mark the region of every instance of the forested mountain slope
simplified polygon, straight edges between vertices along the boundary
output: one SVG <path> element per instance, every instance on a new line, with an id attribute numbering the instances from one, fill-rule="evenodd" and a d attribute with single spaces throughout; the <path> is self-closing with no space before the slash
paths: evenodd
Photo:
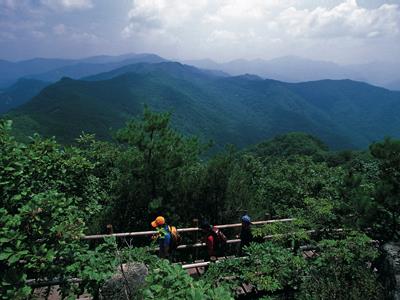
<path id="1" fill-rule="evenodd" d="M 21 79 L 9 87 L 2 90 L 0 90 L 0 113 L 6 112 L 23 104 L 29 100 L 41 91 L 45 87 L 51 83 L 38 80 L 30 79 Z"/>
<path id="2" fill-rule="evenodd" d="M 335 149 L 366 147 L 371 141 L 380 139 L 387 135 L 400 136 L 400 120 L 397 113 L 400 108 L 400 93 L 348 80 L 335 81 L 331 80 L 294 84 L 290 84 L 272 80 L 264 80 L 256 76 L 248 75 L 229 77 L 224 74 L 201 70 L 193 67 L 171 62 L 155 64 L 136 64 L 80 80 L 64 79 L 46 88 L 29 102 L 7 116 L 15 120 L 15 127 L 19 136 L 29 134 L 36 130 L 45 135 L 55 135 L 60 142 L 70 142 L 83 131 L 96 133 L 98 138 L 107 139 L 111 138 L 113 130 L 120 128 L 126 120 L 141 113 L 145 104 L 156 110 L 167 110 L 173 113 L 173 125 L 184 133 L 198 135 L 204 140 L 213 139 L 219 147 L 229 142 L 241 147 L 287 132 L 300 131 L 315 135 Z"/>

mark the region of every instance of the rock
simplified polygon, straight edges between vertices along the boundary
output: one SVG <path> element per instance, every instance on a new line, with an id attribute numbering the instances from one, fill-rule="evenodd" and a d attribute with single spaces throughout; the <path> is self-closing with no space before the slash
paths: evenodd
<path id="1" fill-rule="evenodd" d="M 127 295 L 132 295 L 134 300 L 138 290 L 142 286 L 148 273 L 147 267 L 142 263 L 132 262 L 134 263 L 123 264 L 123 273 L 119 267 L 117 271 L 109 280 L 107 280 L 104 284 L 101 289 L 100 294 L 100 299 L 105 300 L 131 300 Z"/>
<path id="2" fill-rule="evenodd" d="M 389 242 L 383 245 L 383 250 L 385 254 L 385 257 L 383 269 L 383 276 L 386 294 L 386 299 L 391 300 L 400 300 L 400 243 Z"/>

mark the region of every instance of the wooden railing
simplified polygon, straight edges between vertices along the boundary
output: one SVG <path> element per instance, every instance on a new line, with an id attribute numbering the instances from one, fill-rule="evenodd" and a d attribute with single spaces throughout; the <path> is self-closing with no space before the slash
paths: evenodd
<path id="1" fill-rule="evenodd" d="M 101 239 L 109 237 L 114 237 L 118 238 L 129 237 L 150 236 L 156 233 L 156 231 L 143 231 L 139 232 L 135 232 L 119 233 L 110 234 L 88 235 L 81 238 L 87 240 L 92 240 Z M 66 281 L 55 280 L 47 281 L 27 280 L 26 282 L 31 286 L 35 288 L 49 286 L 57 285 L 65 282 Z M 294 220 L 293 218 L 288 218 L 284 219 L 278 219 L 262 221 L 257 221 L 251 223 L 254 225 L 262 225 L 274 223 L 286 222 L 290 222 Z M 199 242 L 194 244 L 188 245 L 179 245 L 176 249 L 182 249 L 204 247 L 206 243 Z M 196 267 L 206 266 L 211 262 L 201 262 L 199 263 L 183 264 L 181 268 L 186 269 Z M 214 225 L 219 229 L 234 228 L 240 228 L 242 225 L 242 223 L 235 223 L 233 224 Z M 196 232 L 201 230 L 197 227 L 192 227 L 190 228 L 181 228 L 177 229 L 179 233 L 186 232 Z M 67 279 L 68 282 L 73 283 L 77 283 L 81 282 L 81 279 L 77 278 Z M 241 239 L 232 239 L 227 241 L 228 244 L 240 243 Z M 269 236 L 264 237 L 268 239 L 273 237 L 273 235 Z M 158 248 L 155 248 L 151 250 L 158 250 Z"/>
<path id="2" fill-rule="evenodd" d="M 127 237 L 150 236 L 156 233 L 156 231 L 142 231 L 138 232 L 134 232 L 118 233 L 108 234 L 88 235 L 83 237 L 84 240 L 88 240 L 101 239 L 109 237 L 114 237 L 118 238 Z M 278 219 L 262 221 L 257 221 L 251 223 L 254 225 L 260 225 L 273 223 L 286 222 L 290 222 L 294 220 L 293 218 L 288 218 L 284 219 Z M 243 225 L 240 223 L 233 223 L 235 224 L 216 225 L 214 226 L 220 229 L 229 228 L 238 228 Z M 189 228 L 178 228 L 177 231 L 181 233 L 182 232 L 195 232 L 201 230 L 197 227 L 193 227 Z"/>

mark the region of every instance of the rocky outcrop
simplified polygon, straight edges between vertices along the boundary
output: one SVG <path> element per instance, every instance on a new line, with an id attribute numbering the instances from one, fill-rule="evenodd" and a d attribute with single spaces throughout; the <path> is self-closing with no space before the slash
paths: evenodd
<path id="1" fill-rule="evenodd" d="M 107 300 L 128 300 L 135 299 L 137 294 L 138 289 L 142 286 L 148 273 L 148 269 L 144 264 L 140 263 L 132 262 L 134 263 L 123 264 L 123 271 L 119 268 L 117 272 L 108 280 L 104 284 L 100 292 L 100 299 Z"/>
<path id="2" fill-rule="evenodd" d="M 384 282 L 386 294 L 386 299 L 391 300 L 400 300 L 400 243 L 387 243 L 383 246 L 383 250 L 385 254 L 385 259 L 383 268 Z"/>

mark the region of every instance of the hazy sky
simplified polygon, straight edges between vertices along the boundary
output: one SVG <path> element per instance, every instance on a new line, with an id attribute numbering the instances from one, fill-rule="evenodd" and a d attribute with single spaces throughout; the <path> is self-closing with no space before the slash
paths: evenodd
<path id="1" fill-rule="evenodd" d="M 149 52 L 158 54 L 167 58 L 188 59 L 209 58 L 219 61 L 225 61 L 237 58 L 272 58 L 285 55 L 295 55 L 308 58 L 328 60 L 344 63 L 383 60 L 400 62 L 400 0 L 224 0 L 0 0 L 0 58 L 15 60 L 36 57 L 81 57 L 100 54 L 120 54 L 130 52 Z"/>

